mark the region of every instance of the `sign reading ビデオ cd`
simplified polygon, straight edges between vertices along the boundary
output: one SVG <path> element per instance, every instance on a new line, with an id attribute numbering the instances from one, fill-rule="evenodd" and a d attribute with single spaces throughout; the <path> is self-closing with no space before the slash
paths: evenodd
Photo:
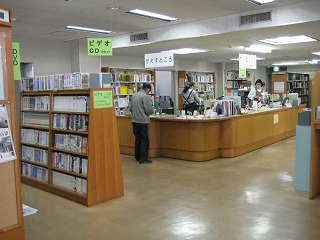
<path id="1" fill-rule="evenodd" d="M 112 39 L 110 38 L 88 38 L 88 43 L 87 41 L 88 47 L 88 55 L 91 56 L 112 56 Z"/>
<path id="2" fill-rule="evenodd" d="M 145 59 L 145 68 L 154 68 L 159 67 L 174 66 L 174 59 L 173 52 L 169 51 L 164 51 L 166 52 L 153 53 L 149 54 L 145 54 L 144 61 Z"/>

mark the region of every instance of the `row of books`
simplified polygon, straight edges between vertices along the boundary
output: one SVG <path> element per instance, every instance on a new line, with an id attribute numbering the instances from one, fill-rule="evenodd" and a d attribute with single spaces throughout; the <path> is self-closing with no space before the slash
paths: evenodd
<path id="1" fill-rule="evenodd" d="M 88 115 L 84 115 L 66 114 L 54 114 L 53 117 L 53 127 L 59 129 L 67 130 L 80 131 L 88 131 L 89 118 Z"/>
<path id="2" fill-rule="evenodd" d="M 195 87 L 196 91 L 201 92 L 213 92 L 214 90 L 214 86 L 211 84 L 205 84 L 201 83 L 197 82 L 199 83 L 195 83 Z"/>
<path id="3" fill-rule="evenodd" d="M 45 127 L 49 127 L 49 114 L 47 113 L 26 112 L 23 112 L 22 115 L 22 124 L 25 125 L 36 126 Z"/>
<path id="4" fill-rule="evenodd" d="M 52 174 L 52 184 L 66 189 L 68 190 L 82 194 L 87 194 L 87 181 L 88 180 L 77 177 L 76 177 L 62 173 L 55 171 L 53 171 Z"/>
<path id="5" fill-rule="evenodd" d="M 87 175 L 87 166 L 88 162 L 87 158 L 85 158 L 69 154 L 67 154 L 59 152 L 53 152 L 52 155 L 52 166 L 58 168 L 73 172 L 82 174 Z"/>
<path id="6" fill-rule="evenodd" d="M 152 82 L 154 81 L 154 77 L 149 73 L 139 72 L 141 73 L 127 73 L 115 71 L 114 70 L 111 74 L 113 83 L 114 82 Z"/>
<path id="7" fill-rule="evenodd" d="M 116 108 L 123 108 L 128 107 L 129 102 L 130 100 L 129 96 L 121 97 L 117 96 L 119 97 L 115 97 L 114 100 L 115 109 Z"/>
<path id="8" fill-rule="evenodd" d="M 221 102 L 223 109 L 223 115 L 226 116 L 230 116 L 237 115 L 237 113 L 236 102 L 233 100 L 221 100 L 220 104 Z"/>
<path id="9" fill-rule="evenodd" d="M 48 96 L 24 96 L 22 99 L 22 109 L 25 110 L 49 110 L 50 106 L 50 97 Z"/>
<path id="10" fill-rule="evenodd" d="M 197 82 L 208 83 L 212 83 L 214 80 L 214 75 L 212 74 L 204 74 L 192 73 L 188 73 L 187 76 L 187 80 L 190 82 Z"/>
<path id="11" fill-rule="evenodd" d="M 288 73 L 288 81 L 308 81 L 309 79 L 309 75 L 307 75 L 299 73 Z"/>
<path id="12" fill-rule="evenodd" d="M 21 151 L 21 158 L 24 160 L 26 160 L 47 165 L 48 163 L 48 151 L 43 149 L 40 149 L 32 147 L 26 146 L 22 146 Z"/>
<path id="13" fill-rule="evenodd" d="M 22 175 L 25 176 L 32 178 L 38 181 L 44 182 L 48 182 L 48 170 L 45 168 L 34 165 L 24 162 L 22 162 L 22 167 L 21 172 L 22 170 Z"/>
<path id="14" fill-rule="evenodd" d="M 56 111 L 61 111 L 80 112 L 88 112 L 89 110 L 89 97 L 87 96 L 55 96 L 53 100 L 53 110 Z"/>
<path id="15" fill-rule="evenodd" d="M 48 146 L 49 142 L 49 133 L 45 131 L 43 131 L 32 129 L 26 129 L 22 128 L 21 131 L 21 141 L 26 143 L 42 145 L 43 146 Z"/>
<path id="16" fill-rule="evenodd" d="M 88 153 L 88 138 L 83 136 L 71 134 L 54 133 L 54 144 L 55 148 L 58 148 L 67 150 L 80 153 Z"/>
<path id="17" fill-rule="evenodd" d="M 73 89 L 81 89 L 88 88 L 89 86 L 90 73 L 84 73 L 76 72 L 74 73 L 56 74 L 52 75 L 42 76 L 37 76 L 33 78 L 23 78 L 21 81 L 21 90 L 24 91 L 39 91 L 50 90 Z"/>

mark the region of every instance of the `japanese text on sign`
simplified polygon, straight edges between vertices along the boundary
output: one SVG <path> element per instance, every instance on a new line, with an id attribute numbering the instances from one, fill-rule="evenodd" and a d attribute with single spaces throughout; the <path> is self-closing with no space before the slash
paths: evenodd
<path id="1" fill-rule="evenodd" d="M 145 54 L 145 68 L 166 67 L 167 66 L 174 66 L 174 59 L 173 52 L 167 51 L 165 52 L 153 53 L 149 54 Z"/>
<path id="2" fill-rule="evenodd" d="M 94 104 L 94 108 L 109 108 L 113 107 L 113 102 L 112 91 L 94 91 L 93 96 Z"/>
<path id="3" fill-rule="evenodd" d="M 256 55 L 243 54 L 239 53 L 239 68 L 252 69 L 256 69 Z"/>
<path id="4" fill-rule="evenodd" d="M 91 56 L 112 56 L 112 39 L 110 38 L 88 38 L 88 55 Z"/>

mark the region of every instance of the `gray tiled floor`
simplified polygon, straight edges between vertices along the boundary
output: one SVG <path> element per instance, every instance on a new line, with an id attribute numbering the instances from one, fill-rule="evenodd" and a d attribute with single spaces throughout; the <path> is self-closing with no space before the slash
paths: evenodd
<path id="1" fill-rule="evenodd" d="M 253 239 L 274 240 L 320 240 L 320 198 L 309 200 L 306 192 L 294 190 L 295 137 L 286 140 L 236 158 L 228 159 L 218 159 L 206 162 L 192 162 L 163 158 L 153 159 L 154 163 L 147 165 L 140 165 L 136 163 L 133 157 L 122 155 L 125 196 L 90 208 L 28 186 L 23 184 L 23 203 L 40 210 L 37 214 L 25 217 L 26 240 L 80 240 L 84 239 L 95 240 L 140 239 L 172 240 L 185 239 L 249 240 Z"/>

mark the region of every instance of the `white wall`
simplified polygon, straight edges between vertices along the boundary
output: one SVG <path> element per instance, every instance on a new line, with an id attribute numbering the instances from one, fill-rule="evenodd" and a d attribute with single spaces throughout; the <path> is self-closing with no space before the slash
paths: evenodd
<path id="1" fill-rule="evenodd" d="M 60 73 L 67 73 L 71 72 L 71 46 L 69 42 L 60 41 L 51 39 L 35 38 L 14 36 L 13 39 L 14 42 L 20 42 L 20 48 L 21 62 L 32 62 L 34 69 L 34 74 L 37 76 L 42 75 L 46 75 Z"/>
<path id="2" fill-rule="evenodd" d="M 156 73 L 156 77 L 157 91 L 160 90 L 160 95 L 169 96 L 172 98 L 174 98 L 174 79 L 172 79 L 172 72 L 170 71 L 165 71 L 157 70 Z M 159 89 L 158 87 L 159 85 Z"/>

